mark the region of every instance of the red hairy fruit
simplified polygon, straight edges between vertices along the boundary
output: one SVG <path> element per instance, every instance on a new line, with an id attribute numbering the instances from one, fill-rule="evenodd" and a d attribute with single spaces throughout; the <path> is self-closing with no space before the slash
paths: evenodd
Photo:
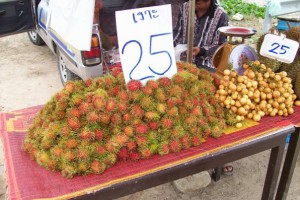
<path id="1" fill-rule="evenodd" d="M 127 84 L 127 86 L 128 90 L 132 92 L 135 91 L 140 90 L 142 86 L 142 83 L 140 81 L 136 80 L 130 80 Z"/>

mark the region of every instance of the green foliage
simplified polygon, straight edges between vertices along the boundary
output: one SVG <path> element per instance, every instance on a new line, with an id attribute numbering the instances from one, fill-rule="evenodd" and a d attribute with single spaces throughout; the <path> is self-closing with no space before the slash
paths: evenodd
<path id="1" fill-rule="evenodd" d="M 234 14 L 239 13 L 247 16 L 248 15 L 252 15 L 259 18 L 264 18 L 265 8 L 266 7 L 261 7 L 256 4 L 252 3 L 247 3 L 241 0 L 221 0 L 220 3 L 221 5 L 225 10 L 229 16 L 236 15 Z"/>

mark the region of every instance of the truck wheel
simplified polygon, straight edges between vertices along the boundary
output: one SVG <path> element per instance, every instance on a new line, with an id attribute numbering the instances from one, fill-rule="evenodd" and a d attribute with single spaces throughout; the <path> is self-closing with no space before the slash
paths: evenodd
<path id="1" fill-rule="evenodd" d="M 33 44 L 40 46 L 44 44 L 45 44 L 45 43 L 41 37 L 40 37 L 36 31 L 37 30 L 33 30 L 26 33 L 28 33 L 28 36 Z"/>
<path id="2" fill-rule="evenodd" d="M 62 54 L 59 48 L 57 51 L 57 63 L 58 69 L 60 76 L 61 81 L 63 85 L 65 85 L 67 81 L 76 80 L 80 80 L 81 78 L 68 69 L 66 64 L 65 59 L 68 59 L 64 56 L 63 52 Z"/>

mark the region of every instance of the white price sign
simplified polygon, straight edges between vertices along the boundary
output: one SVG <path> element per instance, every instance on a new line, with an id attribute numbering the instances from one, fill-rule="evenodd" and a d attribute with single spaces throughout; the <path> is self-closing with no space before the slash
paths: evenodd
<path id="1" fill-rule="evenodd" d="M 177 71 L 173 43 L 172 22 L 171 5 L 165 5 L 159 6 L 119 11 L 116 12 L 116 19 L 118 39 L 120 58 L 122 63 L 122 67 L 126 83 L 127 83 L 131 80 L 140 80 L 144 85 L 150 78 L 155 80 L 161 77 L 167 77 L 171 78 Z"/>
<path id="2" fill-rule="evenodd" d="M 264 40 L 261 47 L 260 54 L 266 57 L 278 60 L 279 61 L 286 63 L 292 63 L 295 57 L 299 47 L 299 43 L 293 40 L 288 39 L 283 37 L 284 36 L 279 36 L 271 34 L 267 34 L 264 38 Z"/>

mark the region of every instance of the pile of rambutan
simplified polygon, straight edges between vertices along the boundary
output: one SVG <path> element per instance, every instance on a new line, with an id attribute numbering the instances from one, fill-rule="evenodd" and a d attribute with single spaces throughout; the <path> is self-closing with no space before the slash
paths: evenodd
<path id="1" fill-rule="evenodd" d="M 76 175 L 96 174 L 103 173 L 107 168 L 112 166 L 119 160 L 136 160 L 148 158 L 155 154 L 164 155 L 199 145 L 209 136 L 220 137 L 226 126 L 223 109 L 214 97 L 216 89 L 212 77 L 208 72 L 188 63 L 177 63 L 179 72 L 170 79 L 165 77 L 155 80 L 149 80 L 143 87 L 140 81 L 134 80 L 125 85 L 124 76 L 120 69 L 113 69 L 110 75 L 84 81 L 76 81 L 68 82 L 63 90 L 54 95 L 36 116 L 30 128 L 23 144 L 23 149 L 40 165 L 52 171 L 60 171 L 63 176 L 70 178 Z"/>

